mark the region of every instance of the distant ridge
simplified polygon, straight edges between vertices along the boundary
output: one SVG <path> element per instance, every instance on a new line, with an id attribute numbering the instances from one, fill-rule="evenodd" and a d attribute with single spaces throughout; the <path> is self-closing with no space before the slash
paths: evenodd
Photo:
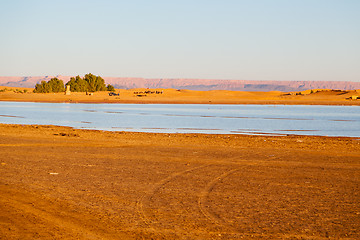
<path id="1" fill-rule="evenodd" d="M 146 78 L 109 77 L 108 77 L 103 77 L 106 83 L 112 85 L 116 88 L 128 89 L 137 88 L 166 88 L 182 89 L 206 91 L 211 90 L 222 90 L 245 91 L 282 91 L 286 92 L 295 91 L 301 91 L 311 89 L 328 89 L 349 90 L 360 89 L 360 82 L 340 81 L 270 81 L 240 80 L 222 80 L 200 79 L 190 79 L 156 78 L 152 79 Z M 59 75 L 58 76 L 42 76 L 12 77 L 0 77 L 0 86 L 19 87 L 24 87 L 33 88 L 37 82 L 38 83 L 44 80 L 47 81 L 54 77 L 56 77 L 62 80 L 66 83 L 71 77 Z"/>

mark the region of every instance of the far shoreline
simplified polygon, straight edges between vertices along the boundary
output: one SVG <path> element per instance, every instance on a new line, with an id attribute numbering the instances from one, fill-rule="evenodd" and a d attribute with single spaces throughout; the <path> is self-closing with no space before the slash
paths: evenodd
<path id="1" fill-rule="evenodd" d="M 156 104 L 162 105 L 160 104 L 178 104 L 211 105 L 287 105 L 310 106 L 308 105 L 317 106 L 360 106 L 360 104 L 352 102 L 347 103 L 345 102 L 313 102 L 287 101 L 277 102 L 279 101 L 273 102 L 267 101 L 251 102 L 247 101 L 241 102 L 208 102 L 210 103 L 202 102 L 177 102 L 168 101 L 164 102 L 140 101 L 75 101 L 77 102 L 71 101 L 40 101 L 32 100 L 34 101 L 14 100 L 6 100 L 0 99 L 1 102 L 20 102 L 43 103 L 56 103 L 79 104 L 141 104 L 145 105 Z"/>
<path id="2" fill-rule="evenodd" d="M 122 89 L 116 89 L 115 93 L 120 95 L 109 96 L 109 92 L 97 92 L 90 94 L 83 92 L 71 92 L 70 96 L 63 93 L 33 93 L 31 88 L 0 87 L 0 101 L 17 102 L 31 102 L 54 103 L 77 103 L 100 104 L 215 104 L 244 105 L 323 105 L 346 106 L 360 106 L 360 90 L 328 90 L 324 89 L 312 90 L 308 90 L 300 92 L 282 92 L 278 91 L 266 92 L 250 92 L 221 90 L 205 91 L 184 90 L 174 89 L 132 89 L 128 90 Z"/>

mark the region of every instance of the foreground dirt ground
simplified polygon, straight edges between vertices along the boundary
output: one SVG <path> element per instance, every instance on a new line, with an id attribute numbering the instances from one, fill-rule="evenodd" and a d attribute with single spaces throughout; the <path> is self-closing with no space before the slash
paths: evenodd
<path id="1" fill-rule="evenodd" d="M 294 93 L 296 92 L 289 93 L 277 91 L 269 92 L 255 92 L 233 91 L 218 90 L 210 91 L 198 91 L 170 89 L 133 89 L 127 90 L 118 88 L 115 92 L 120 95 L 109 96 L 108 92 L 96 92 L 91 95 L 84 93 L 72 92 L 69 96 L 62 93 L 33 93 L 31 88 L 0 87 L 0 101 L 58 102 L 81 103 L 157 103 L 186 104 L 280 104 L 325 105 L 360 105 L 360 94 L 360 90 L 351 90 L 347 91 L 333 90 L 310 90 Z M 356 95 L 359 99 L 350 99 Z"/>
<path id="2" fill-rule="evenodd" d="M 160 134 L 92 131 L 50 126 L 25 126 L 0 124 L 0 239 L 242 239 L 360 239 L 360 139 L 295 136 L 274 137 L 268 136 L 181 134 Z"/>

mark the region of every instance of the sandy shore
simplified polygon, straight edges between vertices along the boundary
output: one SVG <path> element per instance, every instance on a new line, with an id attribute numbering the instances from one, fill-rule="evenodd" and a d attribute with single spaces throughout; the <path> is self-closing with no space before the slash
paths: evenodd
<path id="1" fill-rule="evenodd" d="M 0 124 L 0 239 L 241 239 L 326 239 L 360 239 L 360 140 L 353 138 L 339 138 L 300 136 L 274 137 L 266 136 L 140 133 L 79 130 L 65 127 L 8 125 Z"/>
<path id="2" fill-rule="evenodd" d="M 58 93 L 38 94 L 32 93 L 32 89 L 13 88 L 5 87 L 0 87 L 0 97 L 0 101 L 14 101 L 37 102 L 59 102 L 82 103 L 139 103 L 143 104 L 150 103 L 196 104 L 286 104 L 309 105 L 360 105 L 360 99 L 356 100 L 348 99 L 353 96 L 360 96 L 360 90 L 344 91 L 325 90 L 319 91 L 317 90 L 300 92 L 302 94 L 296 93 L 272 92 L 252 92 L 230 91 L 216 90 L 218 91 L 197 91 L 187 90 L 165 89 L 135 89 L 127 90 L 119 89 L 115 91 L 120 96 L 109 96 L 107 92 L 97 92 L 92 95 L 86 95 L 86 93 L 71 93 L 71 95 L 66 95 L 63 93 Z M 22 92 L 26 89 L 26 93 Z"/>

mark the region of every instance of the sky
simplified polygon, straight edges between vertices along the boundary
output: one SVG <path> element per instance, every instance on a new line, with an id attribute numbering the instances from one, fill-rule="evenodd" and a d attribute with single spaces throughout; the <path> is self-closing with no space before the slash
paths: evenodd
<path id="1" fill-rule="evenodd" d="M 105 77 L 183 78 L 254 80 L 360 81 L 360 0 L 354 0 L 50 0 L 0 0 L 0 76 L 31 76 L 58 75 L 73 76 L 91 73 Z"/>

